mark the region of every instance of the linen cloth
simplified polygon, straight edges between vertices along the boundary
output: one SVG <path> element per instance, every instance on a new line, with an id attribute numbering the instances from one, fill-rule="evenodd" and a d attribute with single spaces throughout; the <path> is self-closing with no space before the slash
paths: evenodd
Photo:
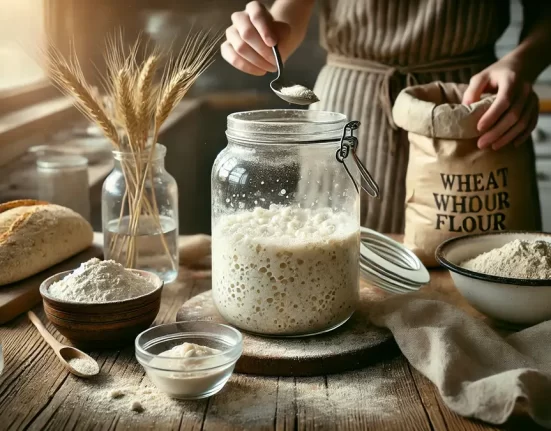
<path id="1" fill-rule="evenodd" d="M 514 413 L 527 412 L 539 425 L 551 429 L 551 331 L 551 320 L 504 337 L 501 336 L 480 319 L 470 316 L 452 304 L 429 297 L 420 292 L 389 298 L 374 304 L 371 313 L 371 320 L 375 325 L 388 328 L 393 334 L 400 349 L 411 365 L 424 375 L 436 385 L 446 405 L 453 411 L 461 415 L 475 418 L 494 424 L 502 424 Z"/>

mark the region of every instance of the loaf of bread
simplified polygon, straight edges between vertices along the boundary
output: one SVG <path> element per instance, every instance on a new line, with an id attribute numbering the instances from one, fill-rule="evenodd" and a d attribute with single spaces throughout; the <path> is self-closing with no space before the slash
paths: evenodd
<path id="1" fill-rule="evenodd" d="M 20 200 L 0 204 L 0 286 L 24 279 L 61 262 L 91 246 L 93 239 L 93 231 L 91 226 L 82 216 L 68 208 L 34 200 Z"/>

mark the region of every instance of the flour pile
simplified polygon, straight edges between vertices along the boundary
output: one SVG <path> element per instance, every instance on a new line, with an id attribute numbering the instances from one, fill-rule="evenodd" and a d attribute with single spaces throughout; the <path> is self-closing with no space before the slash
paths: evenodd
<path id="1" fill-rule="evenodd" d="M 157 355 L 163 357 L 178 358 L 193 358 L 214 355 L 221 353 L 220 350 L 197 344 L 184 342 L 184 343 L 176 346 Z"/>
<path id="2" fill-rule="evenodd" d="M 65 301 L 89 303 L 102 303 L 133 298 L 149 293 L 156 288 L 148 279 L 126 269 L 121 265 L 111 260 L 103 261 L 97 258 L 93 258 L 83 264 L 73 272 L 64 278 L 52 284 L 48 291 L 54 298 Z"/>
<path id="3" fill-rule="evenodd" d="M 78 372 L 85 375 L 91 375 L 89 376 L 95 375 L 99 373 L 99 367 L 97 363 L 93 360 L 86 358 L 73 358 L 68 361 L 69 365 L 75 369 Z"/>
<path id="4" fill-rule="evenodd" d="M 520 279 L 551 279 L 551 243 L 540 240 L 531 241 L 519 240 L 514 240 L 501 247 L 480 255 L 461 264 L 462 268 L 489 275 Z"/>
<path id="5" fill-rule="evenodd" d="M 284 95 L 296 98 L 298 98 L 310 101 L 317 101 L 319 100 L 315 93 L 311 90 L 301 85 L 296 84 L 288 87 L 281 87 L 280 92 Z"/>

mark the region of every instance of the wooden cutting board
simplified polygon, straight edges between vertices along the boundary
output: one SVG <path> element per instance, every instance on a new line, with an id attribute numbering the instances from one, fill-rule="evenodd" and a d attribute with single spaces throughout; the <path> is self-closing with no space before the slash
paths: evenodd
<path id="1" fill-rule="evenodd" d="M 47 278 L 60 272 L 74 269 L 84 262 L 94 257 L 102 258 L 103 254 L 101 234 L 94 234 L 94 242 L 92 246 L 80 253 L 52 267 L 33 276 L 18 282 L 0 287 L 0 324 L 3 324 L 34 307 L 42 300 L 39 291 L 40 284 Z"/>
<path id="2" fill-rule="evenodd" d="M 236 365 L 235 371 L 240 373 L 270 376 L 307 376 L 324 375 L 357 369 L 396 353 L 397 348 L 390 332 L 385 329 L 375 327 L 369 323 L 368 314 L 369 307 L 372 301 L 380 300 L 380 292 L 373 288 L 366 287 L 361 290 L 361 302 L 359 308 L 349 321 L 339 328 L 326 334 L 301 338 L 269 338 L 243 333 L 244 341 L 243 353 Z M 181 306 L 175 321 L 190 321 L 205 320 L 226 323 L 217 311 L 213 302 L 210 290 L 192 298 Z"/>

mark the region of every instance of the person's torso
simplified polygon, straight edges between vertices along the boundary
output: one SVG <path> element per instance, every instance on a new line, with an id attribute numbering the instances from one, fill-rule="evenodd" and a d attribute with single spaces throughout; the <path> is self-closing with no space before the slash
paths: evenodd
<path id="1" fill-rule="evenodd" d="M 509 0 L 323 0 L 321 8 L 321 44 L 328 52 L 351 57 L 367 59 L 391 65 L 408 65 L 423 64 L 493 48 L 497 40 L 508 26 L 510 17 Z"/>

